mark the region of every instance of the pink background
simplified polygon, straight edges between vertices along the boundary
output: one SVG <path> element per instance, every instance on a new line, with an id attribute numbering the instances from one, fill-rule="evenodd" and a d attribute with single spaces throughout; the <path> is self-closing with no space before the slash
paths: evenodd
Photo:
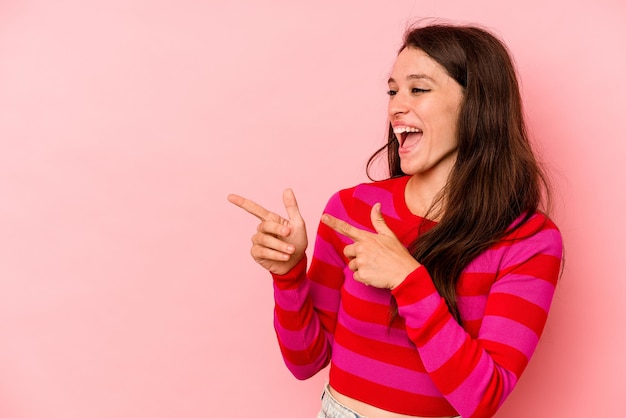
<path id="1" fill-rule="evenodd" d="M 565 237 L 567 263 L 542 342 L 525 375 L 497 417 L 626 417 L 626 283 L 623 272 L 626 198 L 626 103 L 626 7 L 622 0 L 567 1 L 563 0 L 316 1 L 138 0 L 5 0 L 0 3 L 0 412 L 2 418 L 206 417 L 211 416 L 314 417 L 326 371 L 307 382 L 297 382 L 283 366 L 272 328 L 272 295 L 269 277 L 248 257 L 249 239 L 257 221 L 226 202 L 226 194 L 236 191 L 282 213 L 281 191 L 293 186 L 312 234 L 326 200 L 335 191 L 364 180 L 364 162 L 383 141 L 385 129 L 385 81 L 406 24 L 420 17 L 438 17 L 483 24 L 502 36 L 516 57 L 533 136 L 557 186 L 554 216 Z"/>

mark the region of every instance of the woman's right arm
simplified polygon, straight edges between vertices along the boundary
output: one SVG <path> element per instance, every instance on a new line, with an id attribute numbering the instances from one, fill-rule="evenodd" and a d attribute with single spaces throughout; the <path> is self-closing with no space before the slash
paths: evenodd
<path id="1" fill-rule="evenodd" d="M 339 303 L 341 282 L 343 282 L 342 257 L 338 255 L 333 245 L 323 236 L 328 233 L 326 225 L 320 225 L 314 251 L 313 259 L 307 276 L 307 260 L 305 253 L 307 242 L 305 227 L 292 191 L 287 189 L 283 196 L 289 219 L 285 219 L 265 209 L 253 202 L 236 195 L 229 195 L 228 200 L 262 220 L 253 236 L 251 254 L 258 263 L 273 274 L 275 306 L 274 324 L 279 344 L 285 363 L 294 376 L 301 380 L 309 378 L 325 367 L 330 360 L 333 335 Z"/>

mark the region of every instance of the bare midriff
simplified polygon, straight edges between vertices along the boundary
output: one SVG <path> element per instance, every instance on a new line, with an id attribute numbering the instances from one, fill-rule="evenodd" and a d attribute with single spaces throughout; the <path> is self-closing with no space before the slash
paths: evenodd
<path id="1" fill-rule="evenodd" d="M 344 395 L 338 392 L 329 386 L 329 390 L 331 394 L 337 401 L 361 415 L 367 418 L 426 418 L 424 417 L 401 414 L 381 409 L 371 405 Z M 444 417 L 437 417 L 440 418 L 455 418 L 451 416 L 446 416 Z"/>

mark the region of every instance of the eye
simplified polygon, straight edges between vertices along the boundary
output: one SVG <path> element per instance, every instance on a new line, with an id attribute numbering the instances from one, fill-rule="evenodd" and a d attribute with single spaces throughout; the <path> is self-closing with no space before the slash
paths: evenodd
<path id="1" fill-rule="evenodd" d="M 411 89 L 411 92 L 414 94 L 424 93 L 430 91 L 428 90 L 415 87 Z"/>
<path id="2" fill-rule="evenodd" d="M 390 96 L 394 96 L 398 93 L 396 92 L 398 91 L 392 90 L 391 89 L 387 91 L 387 94 Z"/>

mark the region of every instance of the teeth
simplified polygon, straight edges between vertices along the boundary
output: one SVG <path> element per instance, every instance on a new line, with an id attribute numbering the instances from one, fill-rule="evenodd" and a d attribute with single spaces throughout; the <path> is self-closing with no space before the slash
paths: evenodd
<path id="1" fill-rule="evenodd" d="M 410 133 L 423 132 L 419 129 L 414 127 L 397 127 L 393 129 L 394 134 Z"/>

